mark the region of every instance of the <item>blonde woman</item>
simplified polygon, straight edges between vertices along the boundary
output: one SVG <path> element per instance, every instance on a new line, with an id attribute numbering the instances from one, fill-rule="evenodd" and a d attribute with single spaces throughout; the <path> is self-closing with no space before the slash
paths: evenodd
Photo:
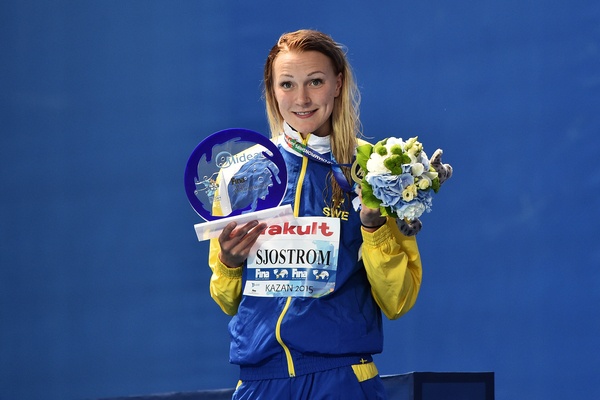
<path id="1" fill-rule="evenodd" d="M 240 366 L 240 378 L 233 399 L 386 399 L 385 391 L 371 356 L 383 350 L 382 312 L 387 318 L 396 319 L 411 309 L 417 299 L 422 277 L 421 261 L 415 237 L 402 234 L 395 220 L 382 216 L 378 210 L 361 205 L 360 198 L 352 189 L 348 165 L 352 163 L 359 138 L 359 94 L 343 47 L 326 34 L 311 29 L 283 34 L 268 55 L 264 71 L 264 92 L 271 133 L 285 160 L 288 173 L 288 187 L 283 203 L 291 205 L 298 220 L 292 225 L 280 226 L 254 221 L 241 226 L 231 222 L 218 238 L 211 241 L 209 264 L 213 272 L 210 284 L 211 295 L 224 312 L 233 317 L 229 325 L 231 340 L 230 361 Z"/>

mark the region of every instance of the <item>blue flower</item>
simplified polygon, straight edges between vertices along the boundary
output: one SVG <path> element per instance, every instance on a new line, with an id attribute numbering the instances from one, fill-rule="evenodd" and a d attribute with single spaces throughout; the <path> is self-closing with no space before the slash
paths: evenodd
<path id="1" fill-rule="evenodd" d="M 403 188 L 401 180 L 401 176 L 386 174 L 380 175 L 368 174 L 365 179 L 372 187 L 374 196 L 382 202 L 381 206 L 385 207 L 389 206 L 394 207 L 400 200 L 401 202 Z"/>
<path id="2" fill-rule="evenodd" d="M 400 179 L 402 189 L 405 189 L 410 185 L 414 184 L 414 178 L 410 172 L 406 172 L 400 175 L 399 176 L 399 181 Z"/>

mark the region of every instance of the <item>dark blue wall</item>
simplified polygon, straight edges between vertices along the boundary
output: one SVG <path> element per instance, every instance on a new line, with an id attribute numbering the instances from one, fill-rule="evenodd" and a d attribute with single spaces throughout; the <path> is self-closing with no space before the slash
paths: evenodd
<path id="1" fill-rule="evenodd" d="M 441 1 L 401 2 L 131 1 L 60 1 L 4 0 L 0 10 L 0 399 L 74 399 L 230 387 L 237 381 L 236 369 L 228 364 L 227 319 L 208 295 L 207 242 L 197 242 L 192 225 L 200 221 L 187 202 L 182 185 L 183 169 L 191 151 L 206 134 L 232 126 L 267 132 L 260 87 L 262 65 L 269 49 L 281 32 L 307 27 L 322 29 L 347 46 L 363 95 L 362 119 L 367 136 L 419 136 L 427 149 L 442 147 L 456 174 L 435 199 L 433 213 L 423 217 L 424 229 L 419 235 L 425 274 L 420 298 L 412 312 L 399 321 L 387 322 L 385 353 L 376 358 L 381 374 L 415 371 L 495 371 L 497 399 L 599 398 L 596 372 L 600 371 L 600 262 L 598 197 L 600 188 L 600 9 L 598 1 Z"/>

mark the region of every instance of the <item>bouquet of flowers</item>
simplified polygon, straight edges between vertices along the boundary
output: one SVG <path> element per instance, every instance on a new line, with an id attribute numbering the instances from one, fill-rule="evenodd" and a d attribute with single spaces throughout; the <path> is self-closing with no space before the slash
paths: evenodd
<path id="1" fill-rule="evenodd" d="M 374 145 L 368 144 L 361 145 L 357 148 L 356 163 L 360 169 L 353 168 L 354 178 L 361 186 L 363 203 L 367 206 L 373 208 L 380 208 L 382 214 L 405 220 L 415 220 L 425 212 L 430 212 L 432 205 L 432 193 L 437 193 L 441 184 L 438 174 L 425 153 L 422 145 L 415 136 L 405 141 L 401 138 L 391 137 L 378 142 Z"/>

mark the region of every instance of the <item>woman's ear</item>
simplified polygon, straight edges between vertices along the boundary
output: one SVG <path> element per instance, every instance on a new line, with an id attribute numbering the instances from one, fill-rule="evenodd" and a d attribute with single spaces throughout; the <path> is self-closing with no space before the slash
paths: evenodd
<path id="1" fill-rule="evenodd" d="M 337 74 L 336 85 L 335 97 L 338 97 L 340 94 L 343 82 L 343 75 L 341 72 Z"/>

